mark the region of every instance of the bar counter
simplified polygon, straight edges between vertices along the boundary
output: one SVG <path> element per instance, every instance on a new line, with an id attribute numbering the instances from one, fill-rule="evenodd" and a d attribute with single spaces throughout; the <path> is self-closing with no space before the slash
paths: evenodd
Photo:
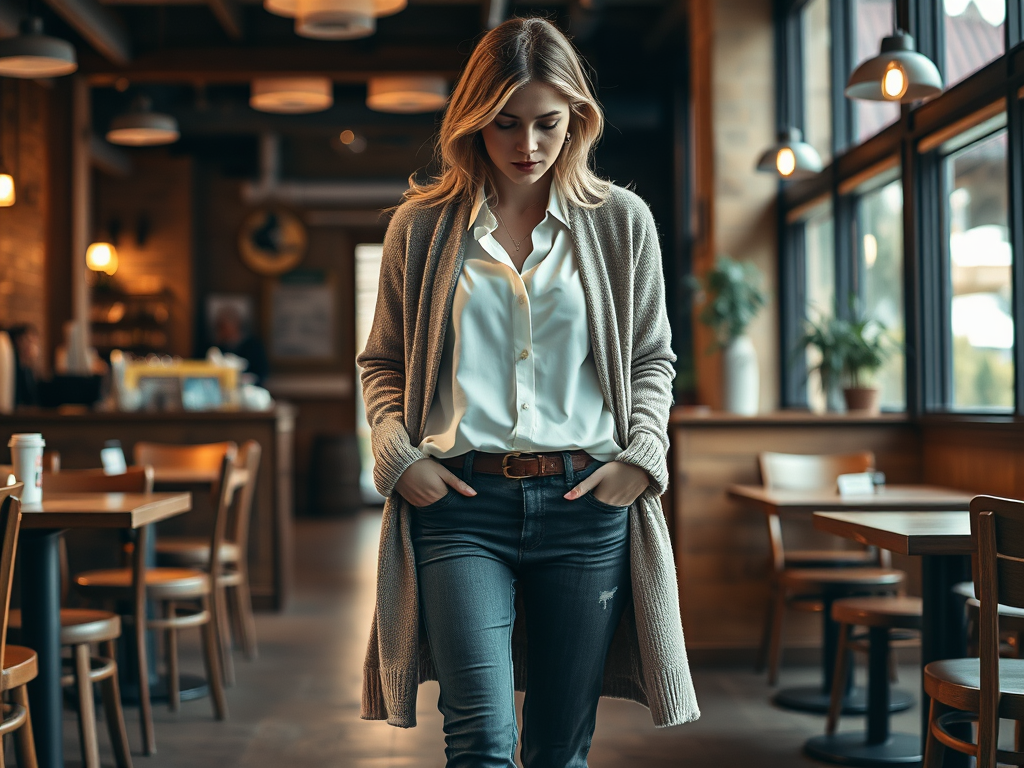
<path id="1" fill-rule="evenodd" d="M 241 444 L 250 438 L 258 441 L 263 449 L 257 493 L 252 518 L 249 548 L 249 566 L 254 608 L 280 610 L 287 604 L 291 584 L 292 564 L 293 439 L 295 410 L 289 403 L 278 403 L 273 409 L 265 411 L 75 412 L 41 409 L 20 409 L 11 415 L 0 415 L 0 434 L 7 435 L 20 432 L 41 432 L 49 449 L 60 452 L 62 469 L 90 468 L 100 466 L 100 451 L 106 440 L 119 439 L 130 464 L 135 443 L 140 441 L 191 444 L 231 441 Z M 201 488 L 185 483 L 168 489 L 193 490 L 197 510 L 171 522 L 175 534 L 205 535 L 209 530 L 211 509 Z"/>

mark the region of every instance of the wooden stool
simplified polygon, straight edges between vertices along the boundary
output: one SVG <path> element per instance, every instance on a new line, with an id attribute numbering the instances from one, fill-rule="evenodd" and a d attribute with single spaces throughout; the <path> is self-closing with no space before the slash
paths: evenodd
<path id="1" fill-rule="evenodd" d="M 1024 638 L 1024 610 L 1000 604 L 998 608 L 1000 639 L 999 654 L 1005 658 L 1022 658 L 1021 643 Z M 980 607 L 980 601 L 976 598 L 973 582 L 961 582 L 953 587 L 953 593 L 964 598 L 964 606 L 967 617 L 968 642 L 967 653 L 971 656 L 978 656 Z"/>
<path id="2" fill-rule="evenodd" d="M 230 530 L 217 552 L 221 567 L 216 584 L 222 605 L 229 606 L 232 622 L 227 621 L 226 611 L 221 626 L 221 641 L 226 645 L 224 669 L 226 680 L 229 685 L 234 683 L 234 670 L 231 658 L 231 637 L 235 633 L 240 640 L 246 658 L 251 660 L 257 657 L 257 648 L 248 572 L 248 536 L 261 456 L 261 446 L 251 439 L 240 448 L 235 465 L 245 473 L 245 483 L 236 496 L 233 517 L 228 526 Z M 210 569 L 210 537 L 179 537 L 163 536 L 156 544 L 158 565 Z M 234 633 L 230 629 L 230 623 L 234 624 Z"/>
<path id="3" fill-rule="evenodd" d="M 839 624 L 839 642 L 835 662 L 832 691 L 825 736 L 813 738 L 806 743 L 805 752 L 814 758 L 828 762 L 846 764 L 917 762 L 921 757 L 921 741 L 918 734 L 890 733 L 890 689 L 891 667 L 890 642 L 894 637 L 907 638 L 911 632 L 919 632 L 922 624 L 922 599 L 917 597 L 895 596 L 845 598 L 833 602 L 832 619 Z M 849 649 L 862 641 L 849 637 L 852 627 L 868 627 L 869 678 L 867 731 L 834 735 L 841 708 L 844 684 L 849 675 Z"/>
<path id="4" fill-rule="evenodd" d="M 116 652 L 116 640 L 121 636 L 121 622 L 118 614 L 99 610 L 63 608 L 60 615 L 61 623 L 60 644 L 71 649 L 72 670 L 61 678 L 65 687 L 76 686 L 78 695 L 78 718 L 83 766 L 87 768 L 99 768 L 100 764 L 93 687 L 94 683 L 102 683 L 101 692 L 108 730 L 118 768 L 132 768 L 130 753 L 117 675 Z M 11 610 L 8 627 L 12 634 L 21 630 L 21 610 Z M 103 644 L 103 656 L 93 656 L 90 650 L 91 644 Z"/>
<path id="5" fill-rule="evenodd" d="M 786 549 L 783 544 L 781 519 L 776 514 L 768 514 L 767 519 L 771 559 L 770 565 L 771 593 L 755 664 L 755 671 L 762 671 L 767 663 L 769 684 L 776 685 L 782 650 L 782 626 L 786 602 L 779 599 L 779 580 L 783 572 L 792 569 L 815 568 L 890 567 L 889 555 L 873 549 L 839 550 L 806 550 Z M 797 490 L 834 487 L 839 474 L 868 471 L 874 467 L 875 457 L 871 451 L 849 454 L 819 455 L 804 455 L 763 452 L 758 456 L 763 485 L 768 488 Z M 791 608 L 815 612 L 821 610 L 821 603 L 811 595 L 805 595 L 801 600 L 791 602 Z"/>
<path id="6" fill-rule="evenodd" d="M 3 717 L 0 723 L 0 737 L 14 732 L 17 758 L 19 768 L 38 768 L 31 723 L 29 703 L 26 685 L 38 676 L 38 660 L 35 651 L 22 646 L 8 645 L 6 641 L 6 630 L 10 612 L 9 605 L 21 518 L 20 503 L 16 495 L 21 495 L 22 482 L 0 488 L 0 530 L 3 536 L 0 552 L 0 618 L 0 659 L 2 663 L 2 680 L 0 690 L 10 691 L 11 704 L 4 705 Z M 4 766 L 4 753 L 0 739 L 0 768 Z"/>

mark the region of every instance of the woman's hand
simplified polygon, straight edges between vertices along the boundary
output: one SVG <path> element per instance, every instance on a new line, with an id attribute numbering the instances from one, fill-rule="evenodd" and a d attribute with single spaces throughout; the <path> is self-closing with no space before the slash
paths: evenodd
<path id="1" fill-rule="evenodd" d="M 440 500 L 447 492 L 447 486 L 466 496 L 474 496 L 477 492 L 437 461 L 429 458 L 425 458 L 416 461 L 404 470 L 394 488 L 412 505 L 418 507 L 426 506 Z"/>
<path id="2" fill-rule="evenodd" d="M 650 484 L 650 478 L 645 470 L 633 465 L 615 461 L 611 461 L 595 470 L 592 474 L 563 496 L 567 499 L 574 500 L 593 490 L 595 499 L 610 506 L 630 506 Z M 601 490 L 600 496 L 597 491 L 599 485 Z"/>

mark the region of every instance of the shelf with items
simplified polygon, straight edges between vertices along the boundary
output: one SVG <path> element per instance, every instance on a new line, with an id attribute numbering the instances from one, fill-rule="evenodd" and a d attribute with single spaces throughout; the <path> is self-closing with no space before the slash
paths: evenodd
<path id="1" fill-rule="evenodd" d="M 92 343 L 101 354 L 107 354 L 115 348 L 142 355 L 150 353 L 166 354 L 170 347 L 173 294 L 166 290 L 157 293 L 137 294 L 106 290 L 94 293 L 90 310 L 92 334 Z"/>

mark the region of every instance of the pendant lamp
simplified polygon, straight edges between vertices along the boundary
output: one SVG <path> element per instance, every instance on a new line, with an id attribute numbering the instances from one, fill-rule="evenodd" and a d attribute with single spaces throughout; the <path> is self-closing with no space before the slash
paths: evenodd
<path id="1" fill-rule="evenodd" d="M 264 0 L 263 4 L 265 9 L 270 13 L 284 17 L 294 18 L 297 14 L 297 6 L 298 0 Z M 378 18 L 395 14 L 403 10 L 407 5 L 408 0 L 373 0 L 374 11 L 373 15 Z"/>
<path id="2" fill-rule="evenodd" d="M 331 107 L 333 103 L 333 94 L 332 81 L 324 76 L 310 78 L 262 78 L 253 81 L 251 87 L 250 106 L 258 111 L 288 114 L 298 114 L 322 111 Z"/>
<path id="3" fill-rule="evenodd" d="M 41 17 L 32 17 L 22 22 L 20 34 L 0 41 L 0 76 L 31 79 L 55 77 L 70 74 L 76 71 L 78 66 L 74 47 L 68 42 L 62 39 L 45 35 Z"/>
<path id="4" fill-rule="evenodd" d="M 4 170 L 0 167 L 0 207 L 10 207 L 14 205 L 16 201 L 16 193 L 14 180 L 12 175 Z"/>
<path id="5" fill-rule="evenodd" d="M 297 0 L 295 27 L 296 34 L 307 38 L 331 40 L 349 40 L 371 36 L 376 31 L 376 21 L 374 0 Z"/>
<path id="6" fill-rule="evenodd" d="M 112 243 L 106 242 L 94 242 L 87 247 L 86 258 L 86 264 L 89 269 L 96 272 L 102 272 L 111 276 L 116 272 L 119 264 L 118 255 L 115 247 Z"/>
<path id="7" fill-rule="evenodd" d="M 795 128 L 790 128 L 779 133 L 777 143 L 764 152 L 757 164 L 757 170 L 761 172 L 774 173 L 784 179 L 798 179 L 812 176 L 822 171 L 822 163 L 818 152 L 809 144 L 803 141 L 801 131 Z"/>
<path id="8" fill-rule="evenodd" d="M 444 106 L 448 96 L 448 88 L 446 80 L 439 76 L 421 76 L 387 76 L 371 77 L 368 82 L 366 104 L 368 108 L 382 112 L 411 114 L 433 112 Z"/>
<path id="9" fill-rule="evenodd" d="M 880 54 L 864 61 L 851 74 L 844 92 L 847 98 L 854 99 L 908 103 L 933 97 L 941 93 L 943 89 L 942 78 L 935 64 L 927 57 L 915 50 L 913 37 L 898 28 L 894 34 L 883 39 Z"/>
<path id="10" fill-rule="evenodd" d="M 181 137 L 177 122 L 173 116 L 154 112 L 152 108 L 152 100 L 145 96 L 140 96 L 134 102 L 129 111 L 113 119 L 106 138 L 110 143 L 125 146 L 155 146 L 173 143 Z"/>

